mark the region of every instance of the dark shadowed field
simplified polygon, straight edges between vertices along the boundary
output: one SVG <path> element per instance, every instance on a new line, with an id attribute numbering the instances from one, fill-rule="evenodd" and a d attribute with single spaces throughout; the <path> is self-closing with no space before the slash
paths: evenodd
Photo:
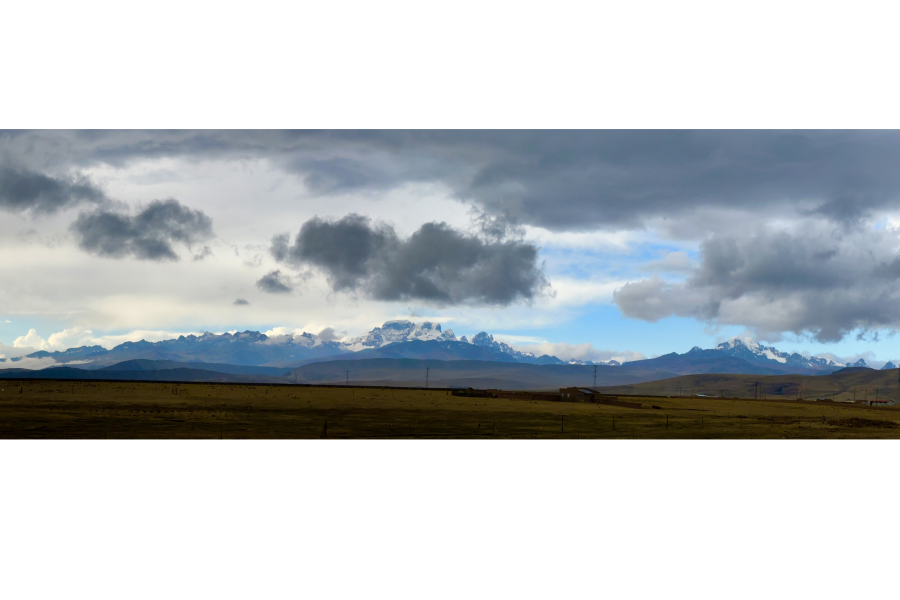
<path id="1" fill-rule="evenodd" d="M 455 397 L 446 391 L 256 385 L 38 381 L 3 381 L 0 396 L 0 438 L 232 439 L 378 438 L 520 439 L 635 438 L 900 438 L 900 410 L 838 403 L 700 398 L 653 398 L 631 399 L 642 403 L 644 409 L 545 401 Z"/>

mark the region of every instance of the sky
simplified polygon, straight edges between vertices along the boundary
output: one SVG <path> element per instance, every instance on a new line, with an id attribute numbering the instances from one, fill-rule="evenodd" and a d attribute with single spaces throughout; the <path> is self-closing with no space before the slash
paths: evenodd
<path id="1" fill-rule="evenodd" d="M 390 319 L 439 322 L 460 336 L 486 331 L 518 348 L 567 358 L 631 360 L 714 345 L 737 335 L 788 350 L 848 361 L 862 358 L 874 366 L 900 358 L 900 342 L 895 334 L 900 318 L 900 134 L 894 131 L 672 130 L 584 130 L 96 131 L 0 131 L 0 354 L 8 356 L 94 344 L 110 347 L 128 340 L 157 340 L 205 331 L 333 331 L 338 338 L 357 336 Z"/>

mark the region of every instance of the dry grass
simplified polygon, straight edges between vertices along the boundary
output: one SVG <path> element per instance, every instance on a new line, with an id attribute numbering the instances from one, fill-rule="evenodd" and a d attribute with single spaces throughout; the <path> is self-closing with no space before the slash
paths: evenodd
<path id="1" fill-rule="evenodd" d="M 700 398 L 644 398 L 642 410 L 590 404 L 455 397 L 444 391 L 282 386 L 104 382 L 5 381 L 0 386 L 0 438 L 234 439 L 357 438 L 543 439 L 608 438 L 676 439 L 887 438 L 900 437 L 900 410 L 834 403 L 764 401 Z"/>

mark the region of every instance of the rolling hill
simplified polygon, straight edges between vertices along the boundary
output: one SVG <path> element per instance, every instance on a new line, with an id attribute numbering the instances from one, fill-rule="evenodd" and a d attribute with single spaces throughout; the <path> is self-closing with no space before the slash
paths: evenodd
<path id="1" fill-rule="evenodd" d="M 216 363 L 192 362 L 182 362 L 167 360 L 132 359 L 98 369 L 103 372 L 114 371 L 152 371 L 178 369 L 192 369 L 239 375 L 267 375 L 275 377 L 282 377 L 287 373 L 287 369 L 275 367 L 235 365 Z"/>
<path id="2" fill-rule="evenodd" d="M 769 375 L 723 374 L 693 374 L 667 379 L 631 384 L 615 384 L 598 387 L 602 392 L 620 395 L 669 395 L 674 396 L 696 394 L 744 398 L 766 398 L 794 399 L 801 395 L 804 399 L 831 398 L 837 401 L 849 401 L 868 398 L 900 399 L 900 373 L 896 370 L 880 370 L 851 368 L 835 373 L 809 376 L 792 374 Z"/>

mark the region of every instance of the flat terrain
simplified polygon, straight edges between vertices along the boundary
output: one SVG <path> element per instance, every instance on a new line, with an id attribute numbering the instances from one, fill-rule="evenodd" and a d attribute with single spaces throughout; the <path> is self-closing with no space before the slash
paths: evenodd
<path id="1" fill-rule="evenodd" d="M 603 405 L 451 396 L 448 391 L 219 384 L 194 384 L 9 380 L 0 382 L 0 438 L 238 439 L 363 438 L 535 439 L 618 438 L 680 439 L 843 438 L 900 438 L 900 409 L 821 402 L 695 398 L 634 398 L 646 408 L 634 409 Z"/>
<path id="2" fill-rule="evenodd" d="M 397 387 L 422 387 L 425 381 L 426 368 L 430 368 L 430 382 L 433 387 L 492 388 L 508 390 L 557 390 L 561 387 L 577 385 L 594 385 L 595 366 L 588 365 L 542 365 L 511 362 L 472 360 L 449 360 L 401 358 L 363 358 L 368 351 L 361 351 L 355 358 L 311 363 L 292 370 L 287 378 L 303 383 L 318 385 L 343 384 L 349 374 L 349 381 L 358 385 L 377 385 Z M 666 379 L 693 372 L 707 373 L 711 371 L 726 373 L 749 372 L 760 369 L 769 374 L 776 373 L 770 369 L 763 369 L 733 357 L 718 355 L 714 359 L 675 355 L 650 360 L 628 362 L 620 366 L 597 365 L 596 369 L 597 385 L 606 386 L 635 384 Z M 392 346 L 383 347 L 379 352 L 387 352 Z"/>
<path id="3" fill-rule="evenodd" d="M 608 386 L 601 388 L 604 393 L 630 395 L 688 396 L 696 394 L 744 398 L 775 399 L 796 399 L 800 396 L 808 400 L 825 398 L 843 402 L 878 398 L 899 401 L 900 397 L 900 371 L 893 369 L 884 371 L 866 369 L 822 375 L 806 376 L 793 374 L 779 375 L 723 374 L 695 374 L 642 383 Z"/>

